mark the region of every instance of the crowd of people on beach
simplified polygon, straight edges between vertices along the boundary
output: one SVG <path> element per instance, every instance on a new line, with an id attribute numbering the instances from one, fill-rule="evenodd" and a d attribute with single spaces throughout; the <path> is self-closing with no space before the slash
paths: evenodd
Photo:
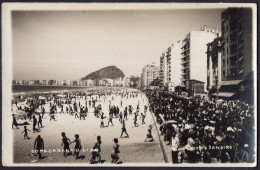
<path id="1" fill-rule="evenodd" d="M 41 94 L 23 97 L 27 105 L 22 108 L 16 100 L 11 104 L 17 107 L 17 109 L 26 112 L 26 120 L 32 121 L 32 132 L 38 134 L 43 126 L 42 118 L 48 113 L 51 121 L 58 121 L 54 116 L 58 114 L 62 115 L 65 114 L 70 115 L 73 119 L 86 120 L 90 113 L 88 109 L 93 109 L 93 114 L 97 120 L 100 120 L 100 128 L 104 128 L 114 126 L 114 119 L 118 120 L 121 125 L 121 137 L 130 138 L 126 128 L 126 120 L 133 120 L 134 127 L 138 127 L 141 124 L 145 124 L 145 120 L 148 109 L 155 115 L 156 120 L 159 125 L 159 131 L 167 144 L 170 145 L 172 154 L 172 163 L 221 163 L 254 162 L 255 158 L 255 135 L 254 106 L 238 100 L 224 100 L 204 98 L 186 98 L 173 94 L 168 93 L 163 91 L 153 90 L 143 92 L 136 90 L 129 90 L 122 88 L 114 89 L 105 88 L 107 89 L 93 89 L 85 91 L 76 91 L 65 93 L 53 93 L 45 94 L 45 101 L 39 99 Z M 62 144 L 64 147 L 64 156 L 75 155 L 76 160 L 81 158 L 79 153 L 82 148 L 79 134 L 75 134 L 75 140 L 71 141 L 66 136 L 65 132 L 62 132 Z M 94 163 L 101 162 L 101 137 L 99 134 L 93 147 L 90 163 Z M 119 160 L 119 146 L 118 138 L 114 138 L 113 151 L 111 154 L 112 163 L 117 163 Z M 38 151 L 39 159 L 43 158 L 40 149 L 44 149 L 44 142 L 39 134 L 35 141 L 34 148 Z M 124 103 L 123 108 L 123 99 L 138 98 L 138 104 L 135 106 Z M 149 125 L 145 140 L 154 141 L 152 134 L 152 125 Z M 29 123 L 25 121 L 24 132 L 24 139 L 30 139 L 27 132 L 31 132 L 27 127 Z M 140 102 L 144 102 L 146 95 L 149 101 L 149 106 L 144 105 L 141 113 Z M 12 126 L 18 128 L 17 117 L 13 114 L 13 119 Z M 115 97 L 120 97 L 120 101 L 118 105 L 113 104 Z M 75 143 L 74 154 L 72 154 L 70 147 L 71 143 Z M 109 103 L 109 109 L 105 111 L 102 103 Z M 49 112 L 45 112 L 48 105 Z"/>
<path id="2" fill-rule="evenodd" d="M 146 94 L 150 102 L 150 108 L 155 115 L 160 126 L 160 131 L 168 145 L 171 145 L 173 163 L 197 163 L 201 162 L 208 163 L 221 163 L 254 162 L 255 156 L 254 145 L 255 147 L 255 139 L 254 106 L 238 100 L 224 100 L 203 98 L 201 99 L 197 98 L 189 99 L 165 92 L 153 90 L 155 91 L 147 91 Z"/>
<path id="3" fill-rule="evenodd" d="M 24 131 L 24 139 L 30 139 L 27 132 L 31 132 L 26 126 L 30 124 L 26 121 L 32 122 L 32 132 L 35 133 L 40 133 L 41 128 L 44 128 L 42 120 L 48 112 L 50 122 L 53 121 L 57 121 L 56 116 L 57 114 L 61 116 L 66 114 L 75 119 L 86 120 L 89 114 L 89 108 L 93 109 L 93 114 L 97 120 L 101 119 L 100 128 L 109 127 L 110 125 L 114 126 L 113 119 L 118 119 L 122 126 L 121 127 L 122 131 L 120 137 L 122 138 L 125 133 L 125 138 L 130 138 L 126 128 L 126 122 L 133 113 L 134 117 L 134 126 L 138 128 L 138 120 L 140 120 L 142 124 L 145 124 L 145 118 L 148 107 L 144 105 L 144 112 L 140 112 L 140 100 L 135 107 L 131 105 L 127 105 L 123 107 L 123 99 L 133 98 L 137 98 L 143 95 L 141 91 L 130 89 L 117 88 L 119 89 L 111 88 L 107 88 L 105 89 L 95 89 L 83 91 L 73 91 L 66 93 L 59 93 L 37 94 L 27 96 L 23 96 L 23 101 L 26 103 L 23 108 L 17 101 L 13 101 L 12 106 L 16 107 L 16 109 L 26 113 L 24 118 L 25 122 Z M 77 160 L 83 158 L 78 154 L 82 148 L 79 134 L 75 134 L 75 140 L 71 142 L 64 132 L 60 133 L 62 137 L 63 155 L 65 157 L 73 154 Z M 97 139 L 93 147 L 92 154 L 92 158 L 90 159 L 90 163 L 101 163 L 101 136 L 97 136 Z M 40 134 L 35 140 L 34 148 L 40 159 L 43 159 L 42 150 L 44 150 L 44 141 Z M 115 163 L 119 162 L 119 144 L 118 138 L 114 138 L 113 151 L 111 154 L 111 163 Z M 17 118 L 13 113 L 13 126 L 18 127 Z M 121 98 L 119 105 L 115 105 L 114 101 L 115 96 Z M 104 110 L 101 105 L 108 102 L 109 106 L 109 110 Z M 148 138 L 153 139 L 151 132 L 152 127 L 150 124 L 148 132 L 149 134 Z M 71 153 L 70 144 L 75 143 L 74 153 Z M 45 110 L 49 107 L 49 112 Z M 104 123 L 107 118 L 106 126 Z M 47 100 L 38 100 L 41 98 Z M 104 112 L 109 114 L 105 116 Z"/>

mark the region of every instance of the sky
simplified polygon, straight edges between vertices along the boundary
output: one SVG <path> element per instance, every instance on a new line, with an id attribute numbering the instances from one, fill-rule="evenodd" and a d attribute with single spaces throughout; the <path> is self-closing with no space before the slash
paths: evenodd
<path id="1" fill-rule="evenodd" d="M 143 67 L 154 62 L 159 65 L 159 58 L 164 51 L 173 43 L 184 39 L 187 34 L 192 30 L 198 30 L 204 25 L 220 30 L 221 24 L 221 13 L 223 9 L 177 10 L 132 10 L 110 11 L 12 11 L 13 63 L 13 79 L 18 80 L 24 79 L 27 80 L 43 80 L 47 79 L 66 80 L 77 80 L 96 70 L 112 65 L 116 66 L 124 72 L 126 76 L 140 76 Z"/>

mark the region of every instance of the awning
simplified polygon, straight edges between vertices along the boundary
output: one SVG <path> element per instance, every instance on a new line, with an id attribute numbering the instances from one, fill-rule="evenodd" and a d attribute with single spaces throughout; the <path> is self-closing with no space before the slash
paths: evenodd
<path id="1" fill-rule="evenodd" d="M 220 82 L 220 86 L 229 85 L 237 85 L 241 82 L 243 81 L 241 80 L 230 80 L 228 81 L 224 81 Z"/>
<path id="2" fill-rule="evenodd" d="M 212 96 L 216 96 L 221 97 L 229 98 L 235 95 L 237 93 L 231 92 L 219 92 L 218 94 L 216 93 L 212 94 Z"/>

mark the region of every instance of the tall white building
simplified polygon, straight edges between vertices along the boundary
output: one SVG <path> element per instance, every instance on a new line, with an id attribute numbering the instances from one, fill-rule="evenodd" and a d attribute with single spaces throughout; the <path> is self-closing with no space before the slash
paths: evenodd
<path id="1" fill-rule="evenodd" d="M 166 56 L 167 54 L 165 51 L 160 58 L 160 69 L 159 78 L 161 81 L 163 86 L 165 86 L 167 82 L 167 60 Z"/>
<path id="2" fill-rule="evenodd" d="M 182 69 L 181 65 L 182 41 L 178 41 L 178 42 L 173 43 L 162 55 L 160 58 L 160 79 L 161 81 L 163 86 L 172 87 L 172 90 L 174 90 L 175 86 L 181 85 L 181 76 L 182 74 L 181 69 Z"/>
<path id="3" fill-rule="evenodd" d="M 208 27 L 204 25 L 199 31 L 191 31 L 186 37 L 183 41 L 182 50 L 182 64 L 181 62 L 182 68 L 182 85 L 189 89 L 189 84 L 190 80 L 195 80 L 200 81 L 206 83 L 207 81 L 207 44 L 211 42 L 217 37 L 217 33 L 218 33 L 216 29 L 212 29 L 206 28 Z M 206 91 L 206 86 L 204 86 L 204 91 Z"/>
<path id="4" fill-rule="evenodd" d="M 178 42 L 172 44 L 170 48 L 168 48 L 167 63 L 167 80 L 168 86 L 172 86 L 173 88 L 176 86 L 181 85 L 181 56 L 182 48 L 181 50 L 182 45 L 182 41 L 178 41 Z"/>
<path id="5" fill-rule="evenodd" d="M 150 65 L 149 64 L 147 65 L 142 69 L 141 80 L 141 87 L 144 88 L 148 88 L 150 87 L 150 83 L 157 78 L 159 78 L 159 74 L 160 68 L 154 64 Z"/>

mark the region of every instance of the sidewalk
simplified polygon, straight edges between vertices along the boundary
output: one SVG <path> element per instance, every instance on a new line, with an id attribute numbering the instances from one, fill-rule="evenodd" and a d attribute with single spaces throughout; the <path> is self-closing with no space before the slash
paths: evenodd
<path id="1" fill-rule="evenodd" d="M 163 138 L 163 135 L 161 135 L 159 130 L 160 126 L 157 122 L 154 114 L 150 109 L 151 114 L 152 112 L 152 118 L 153 116 L 154 123 L 156 126 L 156 128 L 160 144 L 162 152 L 163 152 L 163 156 L 164 156 L 165 163 L 171 163 L 172 158 L 171 157 L 171 146 L 166 144 L 166 143 Z M 148 108 L 150 108 L 150 104 L 148 99 L 146 95 L 146 99 L 149 106 Z"/>

